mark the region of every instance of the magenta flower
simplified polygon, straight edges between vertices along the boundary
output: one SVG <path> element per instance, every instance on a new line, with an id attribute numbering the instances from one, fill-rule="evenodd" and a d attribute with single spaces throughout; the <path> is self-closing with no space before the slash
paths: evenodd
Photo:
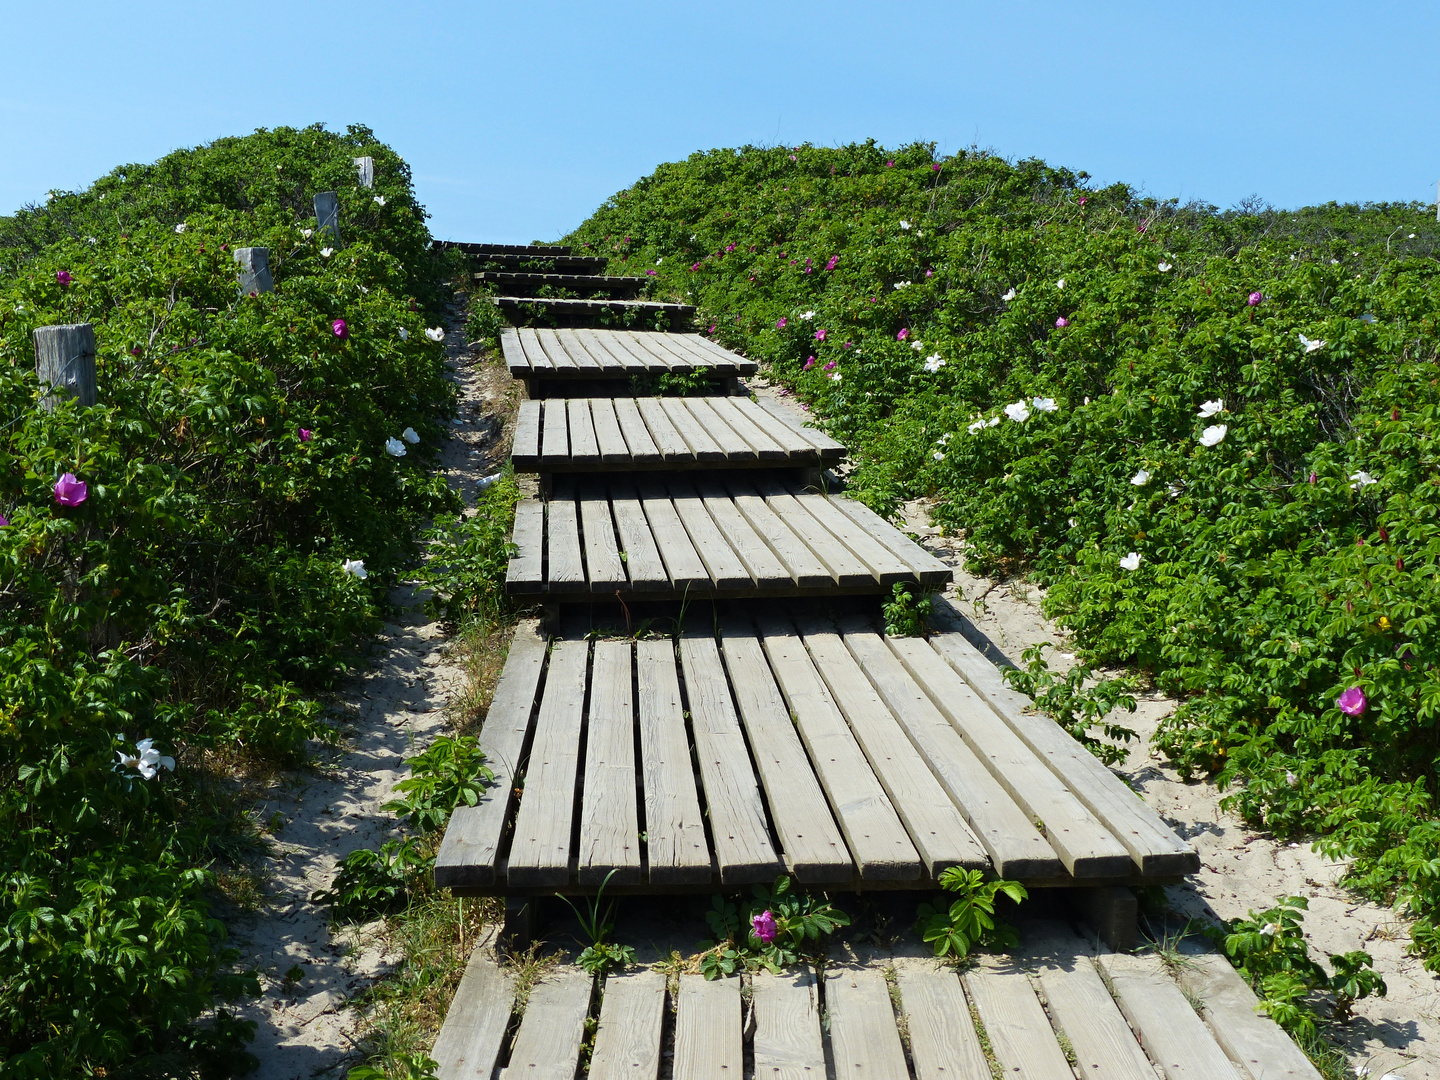
<path id="1" fill-rule="evenodd" d="M 1250 306 L 1257 306 L 1263 301 L 1263 294 L 1258 291 L 1253 291 L 1247 298 L 1247 304 Z"/>
<path id="2" fill-rule="evenodd" d="M 838 262 L 838 254 L 830 258 L 827 262 L 825 268 L 826 271 L 832 271 L 836 266 Z"/>
<path id="3" fill-rule="evenodd" d="M 903 328 L 896 334 L 896 339 L 899 341 L 903 341 L 907 339 L 909 335 L 909 331 L 908 328 Z"/>
<path id="4" fill-rule="evenodd" d="M 1352 686 L 1344 691 L 1337 700 L 1336 704 L 1343 713 L 1353 717 L 1359 717 L 1365 712 L 1367 705 L 1366 695 L 1360 686 Z"/>
<path id="5" fill-rule="evenodd" d="M 896 163 L 892 160 L 887 161 L 887 168 L 893 168 Z"/>
<path id="6" fill-rule="evenodd" d="M 931 167 L 932 171 L 937 172 L 941 171 L 941 165 L 938 163 L 932 163 Z"/>
<path id="7" fill-rule="evenodd" d="M 69 286 L 73 280 L 72 275 L 67 271 L 61 270 L 56 272 L 55 277 L 58 284 L 63 287 Z"/>
<path id="8" fill-rule="evenodd" d="M 732 244 L 727 245 L 724 249 L 725 252 L 732 252 L 736 250 L 736 245 L 732 243 Z"/>
<path id="9" fill-rule="evenodd" d="M 717 328 L 717 323 L 712 323 L 708 328 L 707 333 L 713 334 Z"/>
<path id="10" fill-rule="evenodd" d="M 784 329 L 786 326 L 788 321 L 787 318 L 783 317 L 776 322 L 776 329 Z"/>
<path id="11" fill-rule="evenodd" d="M 826 329 L 820 329 L 816 331 L 814 336 L 816 341 L 825 342 L 828 332 Z"/>
<path id="12" fill-rule="evenodd" d="M 336 319 L 331 324 L 334 335 L 342 340 L 348 338 L 349 332 L 346 322 L 342 319 Z"/>
<path id="13" fill-rule="evenodd" d="M 0 514 L 0 528 L 8 527 L 10 523 L 8 519 L 2 514 Z"/>
<path id="14" fill-rule="evenodd" d="M 1078 200 L 1079 205 L 1082 207 L 1086 205 L 1088 198 L 1082 195 Z"/>
<path id="15" fill-rule="evenodd" d="M 927 268 L 925 275 L 926 278 L 929 278 L 933 276 L 933 269 Z"/>
<path id="16" fill-rule="evenodd" d="M 807 358 L 807 359 L 802 369 L 806 371 L 813 369 L 816 362 L 816 357 L 812 355 Z"/>
<path id="17" fill-rule="evenodd" d="M 1312 471 L 1309 475 L 1308 479 L 1308 483 L 1312 484 L 1316 484 L 1318 480 L 1317 473 Z"/>
<path id="18" fill-rule="evenodd" d="M 646 269 L 646 276 L 656 276 L 658 272 L 653 269 Z"/>
<path id="19" fill-rule="evenodd" d="M 837 366 L 837 361 L 833 359 L 824 364 L 823 371 L 833 371 Z"/>
<path id="20" fill-rule="evenodd" d="M 847 349 L 853 348 L 853 342 L 847 341 L 842 344 L 842 349 Z"/>
<path id="21" fill-rule="evenodd" d="M 1062 316 L 1056 319 L 1055 324 L 1056 328 L 1066 328 L 1069 324 L 1069 320 Z"/>
<path id="22" fill-rule="evenodd" d="M 86 483 L 78 480 L 73 473 L 67 472 L 60 477 L 55 484 L 53 489 L 56 502 L 61 505 L 71 507 L 80 505 L 88 499 L 88 487 Z"/>
<path id="23" fill-rule="evenodd" d="M 690 268 L 691 271 L 698 271 L 701 265 L 699 262 L 695 262 Z"/>
<path id="24" fill-rule="evenodd" d="M 306 442 L 311 441 L 313 437 L 313 429 L 298 428 L 298 436 L 301 442 Z"/>
<path id="25" fill-rule="evenodd" d="M 777 923 L 769 909 L 752 917 L 752 926 L 755 937 L 765 944 L 770 944 L 775 940 L 778 930 Z"/>

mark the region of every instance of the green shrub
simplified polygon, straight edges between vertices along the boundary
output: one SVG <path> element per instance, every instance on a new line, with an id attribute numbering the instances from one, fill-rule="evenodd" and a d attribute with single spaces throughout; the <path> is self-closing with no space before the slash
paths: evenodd
<path id="1" fill-rule="evenodd" d="M 1015 929 L 995 918 L 996 897 L 1002 894 L 1018 905 L 1028 897 L 1027 891 L 1018 882 L 986 879 L 982 871 L 953 867 L 941 872 L 939 883 L 943 889 L 960 895 L 949 904 L 923 904 L 919 906 L 915 930 L 933 949 L 936 957 L 951 956 L 963 959 L 975 947 L 1013 948 L 1018 940 Z"/>
<path id="2" fill-rule="evenodd" d="M 875 145 L 716 150 L 662 166 L 609 200 L 566 240 L 609 258 L 612 272 L 654 267 L 653 293 L 696 303 L 707 333 L 759 361 L 858 455 L 850 489 L 887 517 L 907 498 L 933 497 L 935 521 L 964 538 L 969 569 L 990 574 L 1027 573 L 1091 662 L 1142 667 L 1183 704 L 1159 731 L 1159 745 L 1184 772 L 1214 772 L 1245 816 L 1282 834 L 1320 833 L 1324 851 L 1352 859 L 1350 883 L 1419 917 L 1414 944 L 1437 966 L 1440 834 L 1434 826 L 1440 686 L 1435 567 L 1440 563 L 1440 262 L 1434 208 L 1411 204 L 1222 211 L 1139 197 L 1123 184 L 1095 189 L 1084 174 L 971 150 L 941 159 L 924 143 L 889 150 Z M 1347 715 L 1336 703 L 1353 686 L 1367 697 L 1362 715 Z"/>
<path id="3" fill-rule="evenodd" d="M 457 502 L 430 467 L 451 397 L 440 348 L 423 334 L 445 270 L 426 255 L 428 238 L 404 163 L 362 127 L 338 136 L 313 128 L 256 133 L 116 170 L 86 189 L 0 220 L 0 832 L 0 1076 L 82 1076 L 125 1069 L 153 1073 L 180 1058 L 230 1053 L 245 1029 L 225 1017 L 191 1026 L 215 1004 L 255 990 L 210 912 L 214 864 L 227 856 L 225 829 L 189 809 L 208 754 L 294 762 L 309 740 L 334 738 L 313 695 L 333 684 L 385 607 L 385 587 L 417 560 L 416 527 Z M 31 335 L 35 327 L 81 320 L 96 328 L 99 404 L 40 412 Z M 268 246 L 275 289 L 263 295 L 238 296 L 234 247 Z M 310 197 L 321 189 L 339 193 L 343 245 L 315 233 Z M 67 473 L 87 485 L 86 498 L 61 505 L 54 486 Z M 359 189 L 352 157 L 375 157 L 376 188 Z M 150 763 L 125 733 L 154 740 L 152 755 L 174 757 L 174 771 Z M 384 448 L 408 428 L 419 434 L 402 459 Z"/>
<path id="4" fill-rule="evenodd" d="M 744 904 L 723 896 L 715 896 L 706 918 L 716 939 L 701 957 L 701 973 L 708 979 L 720 978 L 742 968 L 753 970 L 764 968 L 775 973 L 806 958 L 818 959 L 825 941 L 838 928 L 850 925 L 849 916 L 822 894 L 792 891 L 790 877 L 781 875 L 772 886 L 754 885 L 751 899 Z"/>
<path id="5" fill-rule="evenodd" d="M 473 513 L 440 516 L 425 538 L 429 546 L 429 557 L 418 575 L 435 593 L 427 605 L 430 610 L 456 624 L 476 617 L 490 618 L 509 609 L 510 603 L 503 589 L 509 561 L 515 550 L 509 538 L 521 489 L 509 470 L 487 486 L 478 498 Z"/>

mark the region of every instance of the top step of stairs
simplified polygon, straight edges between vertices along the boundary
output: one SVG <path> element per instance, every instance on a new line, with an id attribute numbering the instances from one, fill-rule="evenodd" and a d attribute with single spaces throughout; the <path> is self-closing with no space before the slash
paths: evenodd
<path id="1" fill-rule="evenodd" d="M 557 245 L 520 245 L 441 241 L 435 241 L 433 247 L 440 250 L 455 249 L 472 256 L 521 256 L 533 258 L 543 258 L 574 255 L 573 249 L 569 246 Z"/>

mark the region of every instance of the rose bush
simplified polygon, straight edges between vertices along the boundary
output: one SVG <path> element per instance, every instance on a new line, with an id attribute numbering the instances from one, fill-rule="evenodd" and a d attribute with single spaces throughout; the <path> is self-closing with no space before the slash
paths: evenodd
<path id="1" fill-rule="evenodd" d="M 1026 572 L 1047 588 L 1046 609 L 1070 628 L 1092 660 L 1143 667 L 1183 703 L 1158 738 L 1182 770 L 1214 773 L 1249 818 L 1285 835 L 1317 835 L 1325 850 L 1353 858 L 1351 883 L 1418 916 L 1413 938 L 1431 965 L 1440 965 L 1440 829 L 1433 800 L 1440 733 L 1436 569 L 1440 561 L 1440 270 L 1433 207 L 1405 204 L 1227 211 L 1142 198 L 1123 185 L 1092 188 L 1083 173 L 971 151 L 941 160 L 923 143 L 889 151 L 870 143 L 843 147 L 717 150 L 663 166 L 609 200 L 567 240 L 609 258 L 612 272 L 655 266 L 650 292 L 693 302 L 715 339 L 765 362 L 860 459 L 851 491 L 886 514 L 908 497 L 934 496 L 938 522 L 963 534 L 971 567 L 988 573 Z M 1339 704 L 1351 686 L 1363 693 L 1363 714 Z"/>

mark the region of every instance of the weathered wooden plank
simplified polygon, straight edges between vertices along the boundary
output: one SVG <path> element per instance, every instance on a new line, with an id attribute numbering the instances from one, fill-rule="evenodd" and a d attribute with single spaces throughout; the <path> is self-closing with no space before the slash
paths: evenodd
<path id="1" fill-rule="evenodd" d="M 627 464 L 632 462 L 615 410 L 614 400 L 609 398 L 594 398 L 589 400 L 589 405 L 601 462 L 609 464 Z"/>
<path id="2" fill-rule="evenodd" d="M 1006 1076 L 1021 1080 L 1052 1080 L 1073 1075 L 1040 1003 L 1026 975 L 1019 973 L 999 973 L 978 971 L 964 975 L 964 982 L 984 1026 L 992 1051 Z"/>
<path id="3" fill-rule="evenodd" d="M 819 447 L 806 436 L 807 429 L 795 429 L 782 422 L 748 398 L 727 398 L 736 410 L 763 431 L 789 454 L 796 457 L 805 456 L 818 460 L 822 459 Z"/>
<path id="4" fill-rule="evenodd" d="M 562 465 L 568 463 L 570 452 L 568 429 L 568 412 L 565 399 L 552 398 L 542 402 L 543 410 L 541 444 L 541 464 L 547 466 Z"/>
<path id="5" fill-rule="evenodd" d="M 546 506 L 546 591 L 554 593 L 572 593 L 586 590 L 586 581 L 580 539 L 576 504 L 572 497 L 551 497 Z"/>
<path id="6" fill-rule="evenodd" d="M 502 970 L 480 945 L 472 953 L 430 1055 L 437 1065 L 435 1072 L 439 1080 L 490 1080 L 500 1053 L 514 1005 L 514 977 L 510 972 Z"/>
<path id="7" fill-rule="evenodd" d="M 733 500 L 716 481 L 701 479 L 696 486 L 696 490 L 711 518 L 729 545 L 741 559 L 749 575 L 759 588 L 780 588 L 794 585 L 795 581 L 790 572 L 750 524 Z"/>
<path id="8" fill-rule="evenodd" d="M 632 331 L 615 331 L 628 350 L 647 365 L 647 371 L 652 374 L 668 372 L 673 368 L 683 370 L 689 365 L 678 363 L 672 350 L 668 348 L 660 335 L 648 334 Z"/>
<path id="9" fill-rule="evenodd" d="M 951 866 L 981 869 L 990 867 L 988 855 L 920 753 L 878 695 L 839 636 L 811 615 L 801 620 L 798 627 L 818 669 L 894 805 L 932 878 Z"/>
<path id="10" fill-rule="evenodd" d="M 663 406 L 661 398 L 641 398 L 636 400 L 636 405 L 655 444 L 666 461 L 689 462 L 696 460 L 693 451 L 677 430 Z"/>
<path id="11" fill-rule="evenodd" d="M 770 550 L 782 563 L 793 581 L 800 587 L 812 588 L 836 584 L 835 577 L 830 570 L 801 538 L 796 535 L 750 484 L 735 479 L 727 484 L 736 508 Z"/>
<path id="12" fill-rule="evenodd" d="M 658 483 L 651 481 L 639 485 L 641 505 L 673 587 L 677 592 L 690 588 L 707 589 L 710 585 L 710 578 L 703 561 L 695 550 L 667 493 Z"/>
<path id="13" fill-rule="evenodd" d="M 712 407 L 709 398 L 669 398 L 687 409 L 697 424 L 719 448 L 727 461 L 752 464 L 759 458 L 756 450 L 728 425 Z"/>
<path id="14" fill-rule="evenodd" d="M 667 639 L 637 641 L 635 648 L 643 770 L 648 872 L 651 883 L 702 883 L 711 881 L 711 861 L 705 838 L 680 695 L 673 644 Z"/>
<path id="15" fill-rule="evenodd" d="M 674 507 L 694 547 L 704 564 L 714 588 L 732 590 L 751 587 L 754 583 L 743 560 L 732 548 L 695 491 L 689 484 L 672 480 L 666 484 Z"/>
<path id="16" fill-rule="evenodd" d="M 679 645 L 697 761 L 706 802 L 714 853 L 723 883 L 769 881 L 781 871 L 781 864 L 773 843 L 759 788 L 714 638 L 709 632 L 685 633 Z"/>
<path id="17" fill-rule="evenodd" d="M 1201 862 L 1194 848 L 1179 838 L 1133 790 L 1049 717 L 1036 713 L 1031 700 L 1006 685 L 998 669 L 957 632 L 932 635 L 932 646 L 1063 781 L 1127 848 L 1144 875 L 1176 875 L 1197 872 Z"/>
<path id="18" fill-rule="evenodd" d="M 1158 957 L 1153 955 L 1137 956 L 1110 953 L 1099 956 L 1098 962 L 1122 1011 L 1151 1059 L 1162 1067 L 1168 1080 L 1242 1080 L 1242 1074 L 1217 1043 L 1175 982 L 1165 972 Z"/>
<path id="19" fill-rule="evenodd" d="M 765 478 L 761 478 L 756 485 L 768 506 L 792 533 L 800 539 L 811 552 L 821 560 L 838 586 L 848 588 L 880 584 L 876 574 L 800 504 L 794 496 Z"/>
<path id="20" fill-rule="evenodd" d="M 759 619 L 762 644 L 778 684 L 841 829 L 862 880 L 915 880 L 921 873 L 920 858 L 892 804 L 794 630 L 774 616 Z"/>
<path id="21" fill-rule="evenodd" d="M 657 1080 L 661 1056 L 661 1039 L 666 991 L 666 977 L 653 969 L 622 975 L 612 975 L 605 980 L 598 1027 L 587 1080 Z"/>
<path id="22" fill-rule="evenodd" d="M 685 405 L 685 398 L 654 398 L 674 428 L 684 440 L 696 461 L 717 461 L 726 459 L 725 453 Z"/>
<path id="23" fill-rule="evenodd" d="M 733 621 L 726 626 L 720 640 L 723 656 L 784 854 L 797 879 L 803 883 L 846 880 L 854 871 L 840 831 L 836 826 L 752 628 Z"/>
<path id="24" fill-rule="evenodd" d="M 546 643 L 534 622 L 523 622 L 516 630 L 477 741 L 494 776 L 493 783 L 475 806 L 457 806 L 448 825 L 436 861 L 435 880 L 438 887 L 487 886 L 495 882 L 495 866 L 530 725 L 535 695 L 546 658 Z"/>
<path id="25" fill-rule="evenodd" d="M 888 587 L 897 582 L 912 580 L 915 574 L 906 564 L 862 529 L 849 517 L 831 505 L 827 497 L 817 494 L 798 494 L 795 499 L 837 542 L 842 544 L 859 559 L 882 586 Z M 761 493 L 771 497 L 784 491 L 779 484 L 772 481 L 768 485 L 761 483 Z"/>
<path id="26" fill-rule="evenodd" d="M 545 976 L 532 988 L 510 1057 L 507 1074 L 531 1080 L 574 1080 L 593 989 L 593 977 L 580 971 L 562 970 Z"/>
<path id="27" fill-rule="evenodd" d="M 620 551 L 630 582 L 631 589 L 637 592 L 653 592 L 665 589 L 670 585 L 670 580 L 641 505 L 632 487 L 616 484 L 611 488 L 611 506 L 620 543 Z"/>
<path id="28" fill-rule="evenodd" d="M 969 1009 L 959 980 L 952 971 L 902 968 L 895 973 L 901 996 L 901 1009 L 906 1016 L 916 1080 L 992 1080 L 990 1067 L 969 1016 Z"/>
<path id="29" fill-rule="evenodd" d="M 630 456 L 636 463 L 649 462 L 659 462 L 662 458 L 661 452 L 647 428 L 634 399 L 628 398 L 618 398 L 613 400 L 614 409 Z"/>
<path id="30" fill-rule="evenodd" d="M 1226 958 L 1217 954 L 1188 956 L 1179 971 L 1181 987 L 1204 1004 L 1204 1020 L 1211 1033 L 1232 1061 L 1237 1062 L 1252 1080 L 1321 1080 L 1321 1074 L 1294 1042 L 1273 1020 L 1257 1013 L 1257 997 Z"/>
<path id="31" fill-rule="evenodd" d="M 553 374 L 572 373 L 576 367 L 575 361 L 558 342 L 552 330 L 537 330 L 533 328 L 520 328 L 518 334 L 526 355 L 537 373 L 548 373 Z"/>
<path id="32" fill-rule="evenodd" d="M 579 746 L 585 696 L 589 642 L 582 640 L 558 641 L 551 650 L 550 662 L 526 772 L 524 795 L 520 802 L 508 864 L 508 884 L 521 887 L 568 885 L 572 822 L 575 809 Z"/>
<path id="33" fill-rule="evenodd" d="M 600 459 L 599 447 L 591 414 L 589 398 L 571 398 L 566 401 L 569 420 L 571 462 L 575 464 L 591 464 L 598 463 Z"/>
<path id="34" fill-rule="evenodd" d="M 513 376 L 522 378 L 531 374 L 534 369 L 534 363 L 524 350 L 518 331 L 512 328 L 507 328 L 501 332 L 502 353 L 508 369 Z"/>
<path id="35" fill-rule="evenodd" d="M 542 330 L 542 340 L 547 342 L 554 341 L 570 358 L 576 373 L 594 376 L 612 374 L 615 366 L 608 358 L 592 349 L 590 341 L 572 330 Z"/>
<path id="36" fill-rule="evenodd" d="M 886 705 L 901 724 L 988 853 L 997 875 L 1007 878 L 1047 878 L 1060 876 L 1064 871 L 1063 864 L 1026 814 L 1017 806 L 937 708 L 908 675 L 877 634 L 857 631 L 858 620 L 842 622 L 843 640 Z"/>
<path id="37" fill-rule="evenodd" d="M 1041 821 L 1046 838 L 1067 869 L 1075 878 L 1126 876 L 1133 870 L 1129 852 L 999 717 L 922 638 L 886 638 L 888 644 L 908 672 L 952 724 L 1005 791 L 1031 819 Z"/>
<path id="38" fill-rule="evenodd" d="M 608 596 L 618 589 L 625 589 L 628 585 L 628 577 L 619 553 L 609 500 L 603 491 L 596 492 L 592 489 L 579 499 L 580 522 L 582 526 L 586 576 L 589 592 Z"/>
<path id="39" fill-rule="evenodd" d="M 753 1040 L 755 1080 L 823 1080 L 826 1071 L 818 1011 L 818 994 L 815 976 L 808 966 L 800 966 L 777 975 L 761 969 L 752 978 L 752 1005 L 755 1023 Z"/>
<path id="40" fill-rule="evenodd" d="M 826 999 L 836 1080 L 910 1080 L 886 981 L 879 970 L 861 968 L 826 968 Z"/>
<path id="41" fill-rule="evenodd" d="M 592 329 L 581 329 L 561 331 L 562 340 L 569 342 L 572 338 L 578 340 L 605 373 L 623 372 L 627 374 L 638 374 L 644 370 L 644 366 L 614 333 L 596 333 Z"/>
<path id="42" fill-rule="evenodd" d="M 512 441 L 511 460 L 517 470 L 528 470 L 538 466 L 540 457 L 542 401 L 536 400 L 525 400 L 520 403 L 515 430 Z"/>
<path id="43" fill-rule="evenodd" d="M 829 503 L 843 512 L 864 531 L 908 566 L 923 585 L 936 587 L 948 584 L 954 577 L 952 568 L 917 544 L 897 528 L 863 505 L 843 496 L 830 496 Z"/>
<path id="44" fill-rule="evenodd" d="M 1090 958 L 1078 949 L 1063 959 L 1048 959 L 1040 964 L 1038 974 L 1055 1027 L 1064 1032 L 1072 1047 L 1081 1077 L 1089 1080 L 1155 1080 L 1155 1072 L 1132 1031 L 1096 971 Z"/>
<path id="45" fill-rule="evenodd" d="M 843 445 L 818 429 L 803 423 L 796 418 L 781 403 L 760 397 L 756 402 L 759 406 L 785 424 L 800 432 L 823 452 L 833 452 L 843 455 L 846 449 Z"/>
<path id="46" fill-rule="evenodd" d="M 682 346 L 695 357 L 697 366 L 703 365 L 715 369 L 758 369 L 758 365 L 736 353 L 724 348 L 703 335 L 691 333 L 671 335 L 677 345 Z"/>
<path id="47" fill-rule="evenodd" d="M 788 460 L 791 456 L 789 451 L 739 409 L 736 403 L 739 399 L 728 397 L 713 397 L 695 400 L 704 402 L 714 413 L 719 420 L 732 430 L 752 449 L 759 460 L 777 462 Z"/>
<path id="48" fill-rule="evenodd" d="M 673 1080 L 743 1080 L 743 1065 L 740 989 L 740 979 L 732 977 L 708 982 L 702 975 L 680 975 L 676 1010 Z"/>
<path id="49" fill-rule="evenodd" d="M 538 500 L 519 501 L 516 507 L 512 538 L 515 551 L 507 565 L 506 592 L 519 594 L 539 593 L 543 587 L 544 523 L 544 504 Z"/>
<path id="50" fill-rule="evenodd" d="M 632 650 L 629 641 L 609 641 L 595 643 L 586 742 L 586 759 L 578 853 L 578 881 L 583 886 L 599 886 L 613 870 L 616 884 L 640 881 L 641 870 L 636 771 L 634 754 L 636 724 L 632 688 Z"/>

